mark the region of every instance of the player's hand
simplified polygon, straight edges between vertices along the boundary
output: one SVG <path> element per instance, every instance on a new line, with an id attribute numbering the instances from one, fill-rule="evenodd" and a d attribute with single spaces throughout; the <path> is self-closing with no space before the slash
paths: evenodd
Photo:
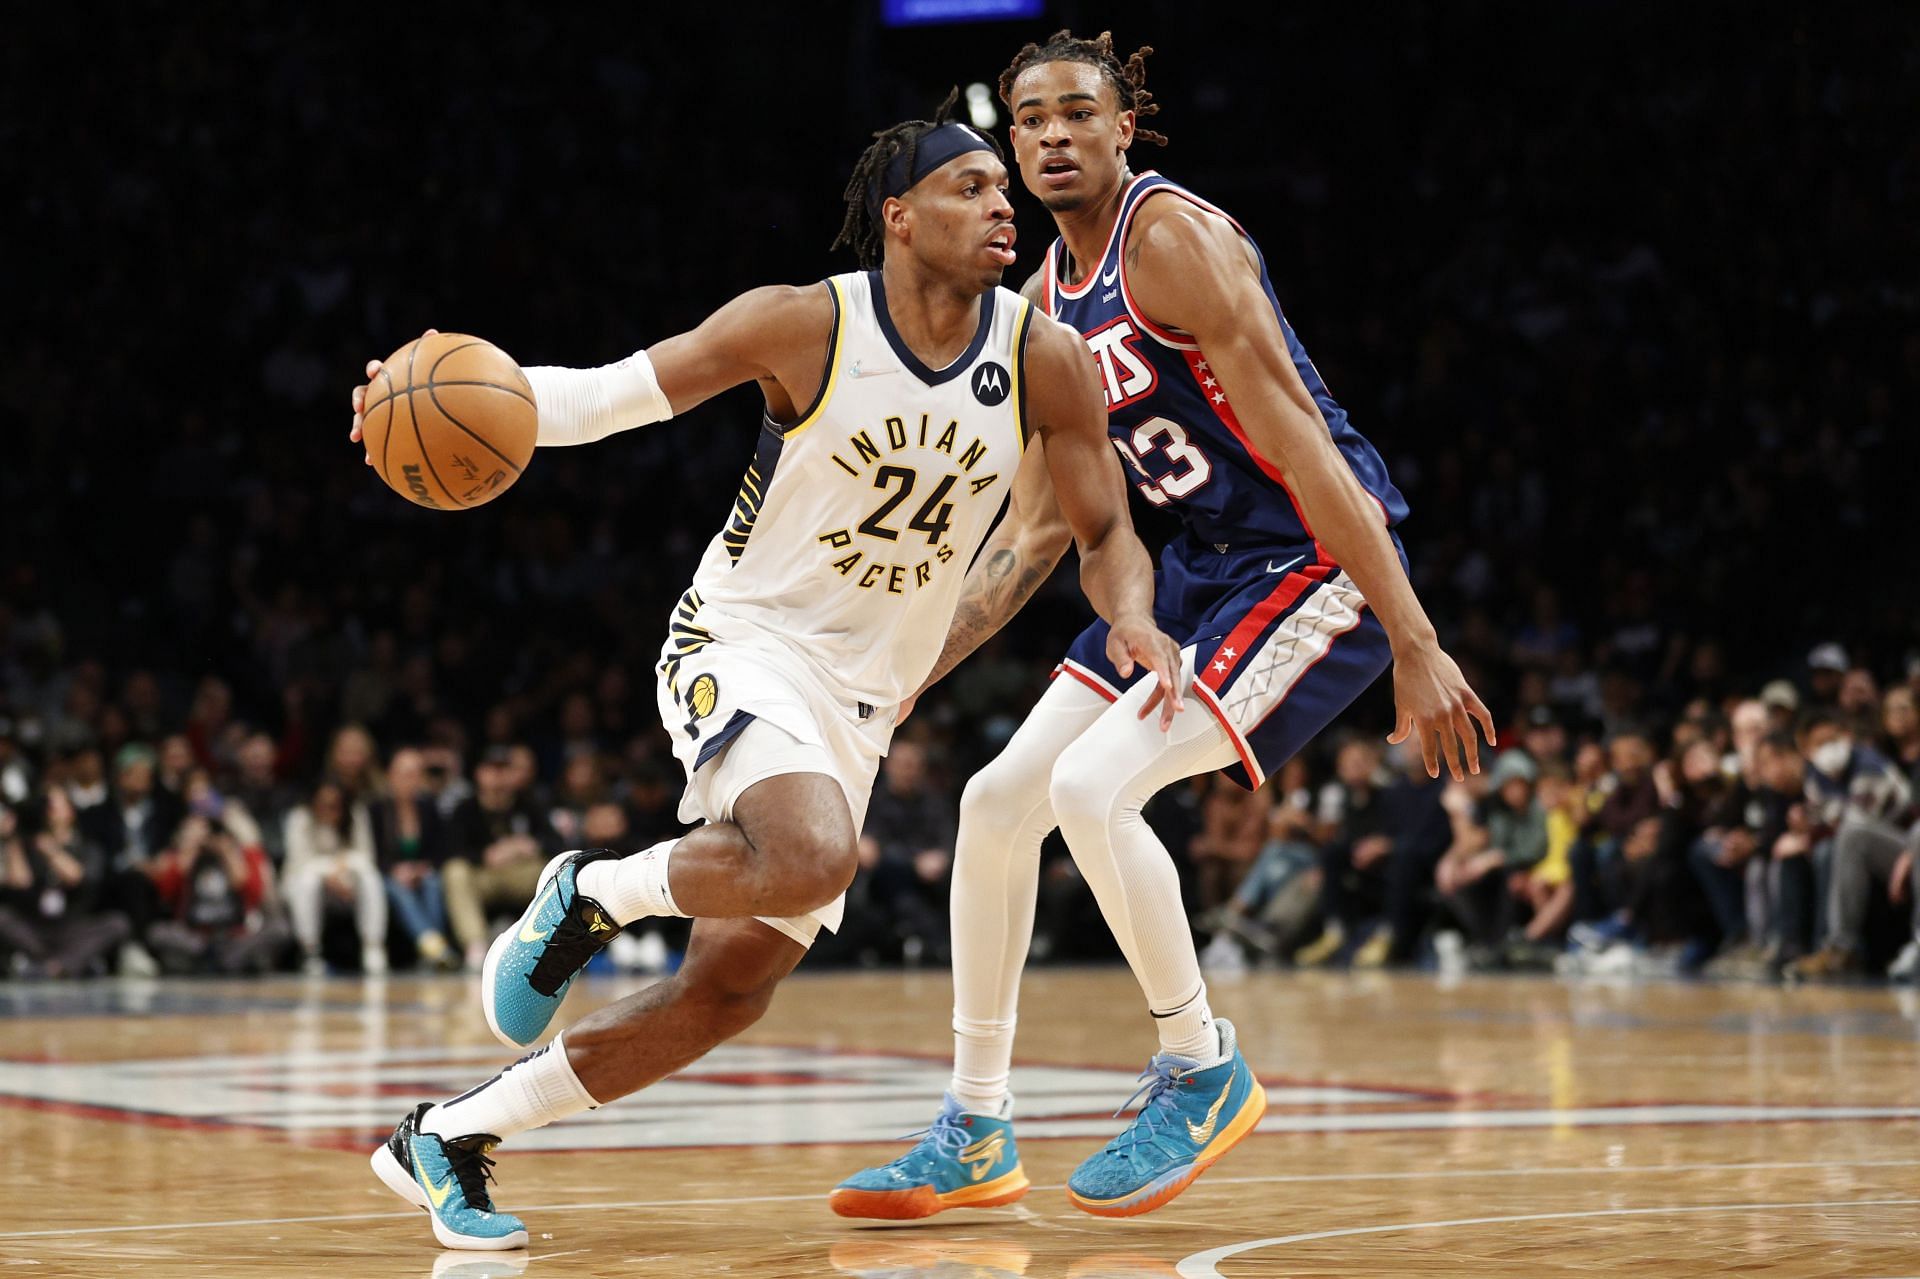
<path id="1" fill-rule="evenodd" d="M 1915 853 L 1909 848 L 1903 851 L 1897 860 L 1889 878 L 1889 900 L 1896 905 L 1902 904 L 1907 900 Z"/>
<path id="2" fill-rule="evenodd" d="M 1435 643 L 1395 656 L 1394 681 L 1397 725 L 1387 741 L 1394 745 L 1415 737 L 1419 744 L 1428 775 L 1438 779 L 1443 756 L 1453 779 L 1462 780 L 1467 772 L 1479 773 L 1479 744 L 1475 734 L 1476 720 L 1488 746 L 1496 745 L 1496 730 L 1490 713 L 1465 680 L 1456 663 Z"/>
<path id="3" fill-rule="evenodd" d="M 355 387 L 350 395 L 353 412 L 353 421 L 350 433 L 350 441 L 356 443 L 362 442 L 362 413 L 366 393 L 372 380 L 384 366 L 381 360 L 369 360 L 365 367 L 365 375 L 367 382 Z M 424 331 L 423 337 L 436 335 L 439 331 L 431 328 Z M 371 455 L 363 451 L 364 464 L 371 465 Z"/>
<path id="4" fill-rule="evenodd" d="M 1147 618 L 1124 618 L 1110 628 L 1106 646 L 1108 659 L 1122 679 L 1131 679 L 1138 666 L 1144 666 L 1157 675 L 1156 686 L 1139 712 L 1139 719 L 1146 719 L 1158 706 L 1162 731 L 1169 729 L 1175 715 L 1184 708 L 1184 698 L 1180 685 L 1182 663 L 1179 646 Z"/>

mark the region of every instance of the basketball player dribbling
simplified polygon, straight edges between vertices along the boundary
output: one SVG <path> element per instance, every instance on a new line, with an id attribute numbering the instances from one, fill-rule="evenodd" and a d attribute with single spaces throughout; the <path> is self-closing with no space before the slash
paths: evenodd
<path id="1" fill-rule="evenodd" d="M 999 81 L 1023 182 L 1053 213 L 1060 235 L 1023 293 L 1086 337 L 1103 379 L 1111 436 L 1146 500 L 1179 516 L 1185 528 L 1162 552 L 1155 620 L 1185 646 L 1182 685 L 1195 695 L 1162 733 L 1144 722 L 1164 693 L 1111 667 L 1102 652 L 1107 626 L 1097 621 L 1072 645 L 1051 686 L 1001 754 L 965 788 L 951 889 L 956 1067 L 940 1115 L 904 1157 L 846 1180 L 829 1197 L 842 1216 L 900 1218 L 995 1203 L 1019 1169 L 1008 1093 L 1019 978 L 1033 927 L 1040 843 L 1057 824 L 1145 994 L 1159 1039 L 1134 1120 L 1069 1178 L 1068 1199 L 1094 1215 L 1133 1216 L 1166 1204 L 1258 1123 L 1266 1103 L 1229 1022 L 1212 1018 L 1172 858 L 1140 817 L 1144 802 L 1169 783 L 1219 769 L 1256 788 L 1392 664 L 1398 724 L 1389 741 L 1417 741 L 1429 773 L 1479 771 L 1475 720 L 1493 743 L 1492 718 L 1446 654 L 1411 588 L 1395 533 L 1407 509 L 1379 457 L 1331 396 L 1279 307 L 1260 252 L 1232 218 L 1162 176 L 1131 172 L 1127 153 L 1135 140 L 1165 141 L 1138 124 L 1157 109 L 1144 89 L 1144 48 L 1122 64 L 1107 35 L 1080 41 L 1065 31 L 1021 50 Z M 933 682 L 1004 624 L 1064 552 L 1064 536 L 1042 505 L 1011 511 L 971 572 Z"/>
<path id="2" fill-rule="evenodd" d="M 541 446 L 584 443 L 680 413 L 732 386 L 758 380 L 767 405 L 757 448 L 729 517 L 676 609 L 659 666 L 661 713 L 689 778 L 679 815 L 704 826 L 630 857 L 598 849 L 555 857 L 523 917 L 492 944 L 481 990 L 488 1023 L 502 1041 L 524 1048 L 543 1034 L 579 970 L 624 924 L 648 915 L 695 918 L 685 962 L 674 976 L 592 1014 L 466 1094 L 413 1110 L 372 1157 L 374 1170 L 395 1193 L 428 1211 L 436 1237 L 447 1247 L 502 1250 L 526 1245 L 524 1223 L 492 1207 L 490 1153 L 501 1140 L 627 1095 L 681 1068 L 754 1023 L 821 928 L 837 927 L 875 774 L 904 700 L 925 682 L 949 629 L 966 571 L 1008 494 L 1015 509 L 1042 505 L 1069 528 L 1082 556 L 1082 588 L 1110 628 L 1101 657 L 1124 674 L 1151 669 L 1168 695 L 1164 723 L 1177 715 L 1179 650 L 1152 622 L 1152 564 L 1130 525 L 1121 469 L 1109 446 L 1098 383 L 1080 336 L 997 284 L 1015 256 L 1006 172 L 996 142 L 947 118 L 952 98 L 934 122 L 912 121 L 879 134 L 849 181 L 843 234 L 866 269 L 805 288 L 758 288 L 723 307 L 697 328 L 601 370 L 531 369 Z"/>

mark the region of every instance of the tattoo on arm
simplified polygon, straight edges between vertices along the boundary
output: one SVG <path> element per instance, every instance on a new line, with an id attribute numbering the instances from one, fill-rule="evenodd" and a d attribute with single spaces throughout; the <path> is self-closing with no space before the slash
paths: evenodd
<path id="1" fill-rule="evenodd" d="M 1044 555 L 1024 557 L 1015 544 L 992 548 L 966 580 L 943 650 L 926 682 L 928 686 L 942 678 L 997 631 L 1023 606 L 1050 574 L 1055 560 Z"/>

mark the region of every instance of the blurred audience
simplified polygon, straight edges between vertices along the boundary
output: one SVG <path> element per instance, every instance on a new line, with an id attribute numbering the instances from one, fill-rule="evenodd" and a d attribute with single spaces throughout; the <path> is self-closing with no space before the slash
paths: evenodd
<path id="1" fill-rule="evenodd" d="M 387 971 L 386 938 L 389 896 L 378 863 L 371 816 L 366 802 L 350 798 L 348 790 L 337 781 L 325 780 L 314 789 L 306 803 L 295 808 L 286 820 L 287 857 L 282 877 L 284 896 L 306 972 L 319 975 L 328 969 L 322 950 L 324 918 L 331 908 L 349 909 L 356 928 L 363 972 L 375 976 Z"/>
<path id="2" fill-rule="evenodd" d="M 442 872 L 446 911 L 455 941 L 469 970 L 478 971 L 494 933 L 488 920 L 496 915 L 517 915 L 532 899 L 546 861 L 561 848 L 551 826 L 529 792 L 532 781 L 531 752 L 503 745 L 490 748 L 474 770 L 474 794 L 457 805 L 448 822 L 449 853 Z"/>
<path id="3" fill-rule="evenodd" d="M 1912 14 L 1865 5 L 1794 25 L 1576 6 L 1465 10 L 1421 0 L 1406 11 L 1417 40 L 1369 43 L 1367 69 L 1400 92 L 1343 101 L 1341 148 L 1300 129 L 1264 138 L 1261 164 L 1239 164 L 1218 122 L 1337 92 L 1358 57 L 1337 11 L 1288 6 L 1266 16 L 1293 46 L 1349 50 L 1261 79 L 1268 41 L 1163 48 L 1153 71 L 1177 148 L 1166 164 L 1248 221 L 1342 402 L 1386 456 L 1415 513 L 1403 529 L 1414 577 L 1445 641 L 1500 719 L 1504 750 L 1459 790 L 1376 746 L 1392 715 L 1386 680 L 1275 784 L 1249 797 L 1206 778 L 1158 797 L 1147 813 L 1176 856 L 1203 934 L 1255 962 L 1429 963 L 1436 936 L 1459 930 L 1467 965 L 1531 964 L 1567 939 L 1566 965 L 1830 977 L 1912 968 L 1912 795 L 1920 778 L 1920 615 L 1887 567 L 1920 461 L 1920 306 L 1887 265 L 1920 257 Z M 116 72 L 66 78 L 19 138 L 21 160 L 55 176 L 24 199 L 15 292 L 44 304 L 0 354 L 0 412 L 15 425 L 0 504 L 31 537 L 0 548 L 0 801 L 19 811 L 9 883 L 70 875 L 37 847 L 43 800 L 63 791 L 74 810 L 82 919 L 124 919 L 128 940 L 89 960 L 124 972 L 183 962 L 182 924 L 282 965 L 286 916 L 323 940 L 331 907 L 357 918 L 361 950 L 385 953 L 384 905 L 397 938 L 474 963 L 557 849 L 603 839 L 636 849 L 675 833 L 679 775 L 653 713 L 651 671 L 670 609 L 734 490 L 754 416 L 731 396 L 597 448 L 544 454 L 508 499 L 454 519 L 416 510 L 372 481 L 330 426 L 362 361 L 445 314 L 444 281 L 486 265 L 466 321 L 537 363 L 610 360 L 694 321 L 740 286 L 819 274 L 840 207 L 819 173 L 842 170 L 873 123 L 925 98 L 925 59 L 846 56 L 823 81 L 852 84 L 805 146 L 694 155 L 655 121 L 713 68 L 612 47 L 563 85 L 549 71 L 594 21 L 561 6 L 516 30 L 523 56 L 476 80 L 458 56 L 423 61 L 429 97 L 478 127 L 416 159 L 408 179 L 466 216 L 427 235 L 401 217 L 317 216 L 351 180 L 343 150 L 293 141 L 370 135 L 394 110 L 379 94 L 319 91 L 311 68 L 351 50 L 351 32 L 301 11 L 259 23 L 72 25 L 66 60 Z M 1004 634 L 920 702 L 903 762 L 879 786 L 847 927 L 883 933 L 808 961 L 942 954 L 954 792 L 1004 741 L 1088 612 L 1063 571 Z M 689 252 L 623 255 L 611 274 L 550 269 L 650 230 L 646 202 L 584 201 L 580 156 L 603 156 L 615 176 L 667 171 L 731 192 L 682 236 Z M 1044 848 L 1035 955 L 1093 960 L 1115 951 L 1071 859 L 1054 839 Z M 1456 91 L 1461 67 L 1518 37 L 1585 55 Z M 743 82 L 775 82 L 785 50 L 736 40 L 718 54 Z M 83 367 L 103 314 L 122 317 L 144 340 Z M 138 430 L 146 448 L 74 447 L 75 422 Z M 75 147 L 70 129 L 131 99 L 140 115 Z M 956 60 L 1005 42 L 999 28 L 954 28 Z M 45 892 L 7 888 L 7 910 L 44 921 Z M 0 42 L 18 81 L 44 50 Z M 229 376 L 182 379 L 215 348 Z M 239 288 L 202 288 L 244 258 Z M 1159 512 L 1139 512 L 1150 544 L 1168 531 Z"/>
<path id="4" fill-rule="evenodd" d="M 11 971 L 19 975 L 53 977 L 90 974 L 112 950 L 131 936 L 131 925 L 125 914 L 96 908 L 107 862 L 103 851 L 80 832 L 72 803 L 62 791 L 52 790 L 38 806 L 37 820 L 23 823 L 19 810 L 0 802 L 0 959 L 11 957 Z"/>
<path id="5" fill-rule="evenodd" d="M 458 959 L 449 943 L 441 871 L 450 854 L 447 825 L 427 793 L 425 764 L 420 750 L 404 749 L 394 752 L 385 772 L 386 793 L 370 810 L 377 862 L 384 879 L 388 900 L 420 959 L 430 966 L 457 966 Z"/>

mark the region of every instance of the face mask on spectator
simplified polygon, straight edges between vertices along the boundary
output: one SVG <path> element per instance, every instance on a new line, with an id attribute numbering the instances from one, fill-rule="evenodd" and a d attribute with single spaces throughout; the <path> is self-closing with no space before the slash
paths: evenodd
<path id="1" fill-rule="evenodd" d="M 1813 751 L 1809 757 L 1809 762 L 1820 772 L 1830 777 L 1838 777 L 1845 769 L 1852 750 L 1852 741 L 1842 735 L 1824 743 Z"/>

